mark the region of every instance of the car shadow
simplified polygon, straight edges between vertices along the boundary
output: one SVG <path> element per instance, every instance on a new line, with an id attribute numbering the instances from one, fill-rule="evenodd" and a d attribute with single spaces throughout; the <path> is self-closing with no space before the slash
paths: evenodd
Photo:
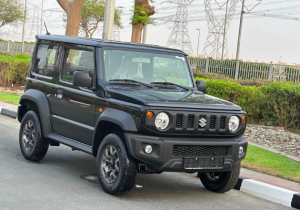
<path id="1" fill-rule="evenodd" d="M 165 172 L 161 174 L 137 174 L 136 179 L 136 184 L 143 187 L 141 188 L 134 188 L 128 193 L 122 196 L 115 197 L 119 199 L 133 199 L 142 200 L 146 198 L 158 200 L 163 199 L 167 199 L 170 195 L 175 196 L 178 194 L 181 198 L 183 194 L 187 196 L 194 196 L 202 193 L 207 194 L 208 191 L 202 186 L 200 180 L 194 176 L 195 174 Z M 105 193 L 98 182 L 96 174 L 96 158 L 90 155 L 80 152 L 72 152 L 70 148 L 64 147 L 66 148 L 51 148 L 46 156 L 40 164 L 42 164 L 48 167 L 59 168 L 63 168 L 65 172 L 75 175 L 79 179 L 87 181 L 87 187 L 99 188 L 99 191 Z"/>

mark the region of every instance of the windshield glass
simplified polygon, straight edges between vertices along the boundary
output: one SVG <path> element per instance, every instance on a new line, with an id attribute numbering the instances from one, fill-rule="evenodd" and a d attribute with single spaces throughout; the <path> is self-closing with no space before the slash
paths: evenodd
<path id="1" fill-rule="evenodd" d="M 192 87 L 191 77 L 189 71 L 187 64 L 186 58 L 182 55 L 171 55 L 159 53 L 133 52 L 135 51 L 109 50 L 104 50 L 104 54 L 105 74 L 107 81 L 115 79 L 129 79 L 134 80 L 148 84 L 155 82 L 169 82 L 173 83 L 187 87 Z"/>

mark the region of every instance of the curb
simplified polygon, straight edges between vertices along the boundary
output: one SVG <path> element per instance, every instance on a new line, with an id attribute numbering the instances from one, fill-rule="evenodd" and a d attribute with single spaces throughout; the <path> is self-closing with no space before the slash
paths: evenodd
<path id="1" fill-rule="evenodd" d="M 255 196 L 261 198 L 290 207 L 292 207 L 296 209 L 300 209 L 300 194 L 297 192 L 289 190 L 275 186 L 261 182 L 250 179 L 248 179 L 243 177 L 239 177 L 239 179 L 237 183 L 234 188 L 235 189 Z"/>
<path id="2" fill-rule="evenodd" d="M 18 112 L 14 111 L 1 107 L 0 105 L 0 115 L 2 115 L 15 119 L 17 118 L 17 113 Z"/>

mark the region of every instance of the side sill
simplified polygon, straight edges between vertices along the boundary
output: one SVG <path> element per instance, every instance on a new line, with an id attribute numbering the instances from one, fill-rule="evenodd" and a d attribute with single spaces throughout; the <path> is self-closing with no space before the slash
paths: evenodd
<path id="1" fill-rule="evenodd" d="M 64 137 L 54 133 L 52 133 L 48 135 L 47 138 L 51 138 L 50 139 L 58 142 L 70 147 L 81 151 L 89 154 L 92 155 L 92 147 L 88 145 L 84 144 L 74 140 Z"/>

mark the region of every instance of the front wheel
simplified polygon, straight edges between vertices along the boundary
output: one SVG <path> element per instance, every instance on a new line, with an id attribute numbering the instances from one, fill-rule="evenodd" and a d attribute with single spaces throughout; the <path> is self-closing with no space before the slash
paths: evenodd
<path id="1" fill-rule="evenodd" d="M 240 163 L 236 165 L 236 166 L 232 171 L 226 172 L 214 172 L 202 173 L 198 173 L 198 176 L 206 189 L 215 192 L 222 193 L 226 192 L 230 190 L 234 187 L 238 180 L 240 172 Z"/>
<path id="2" fill-rule="evenodd" d="M 119 195 L 123 194 L 127 192 L 134 186 L 136 173 L 137 170 L 135 161 L 130 156 L 127 151 L 123 142 L 119 136 L 113 133 L 107 135 L 102 141 L 99 147 L 97 155 L 97 167 L 98 179 L 104 191 L 109 194 L 114 195 Z"/>
<path id="3" fill-rule="evenodd" d="M 38 115 L 33 111 L 28 111 L 23 118 L 20 125 L 19 138 L 19 143 L 21 151 L 25 159 L 32 161 L 38 161 L 42 160 L 45 156 L 47 152 L 49 145 L 49 141 L 42 136 L 42 131 L 40 121 Z"/>

